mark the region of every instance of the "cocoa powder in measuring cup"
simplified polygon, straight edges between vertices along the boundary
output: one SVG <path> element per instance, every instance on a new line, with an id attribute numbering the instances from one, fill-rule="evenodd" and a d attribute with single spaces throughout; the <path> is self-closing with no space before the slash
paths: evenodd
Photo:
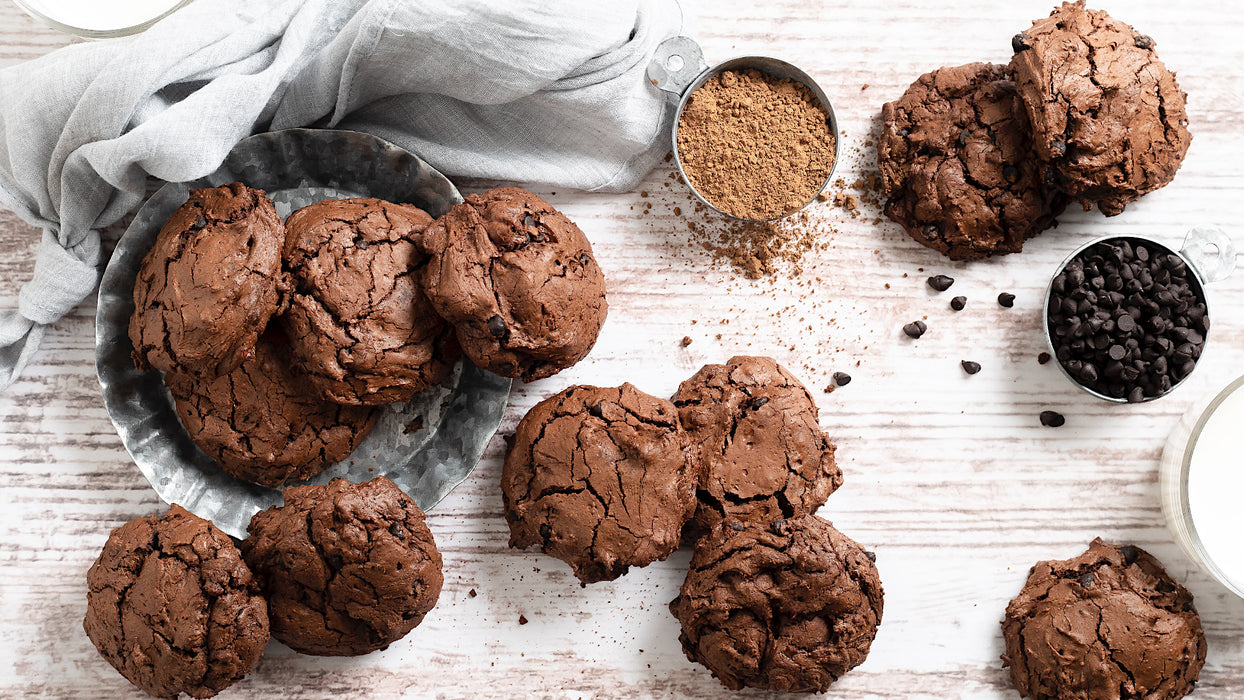
<path id="1" fill-rule="evenodd" d="M 718 209 L 737 217 L 751 219 L 770 219 L 796 212 L 817 194 L 834 168 L 835 136 L 828 125 L 828 114 L 811 90 L 800 82 L 749 70 L 725 71 L 704 83 L 689 99 L 681 115 L 677 132 L 679 158 L 690 185 Z"/>

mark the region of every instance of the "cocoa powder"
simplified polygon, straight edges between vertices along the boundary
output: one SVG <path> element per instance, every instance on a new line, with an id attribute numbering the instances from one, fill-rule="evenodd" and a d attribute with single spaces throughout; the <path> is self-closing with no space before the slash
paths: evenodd
<path id="1" fill-rule="evenodd" d="M 791 79 L 777 78 L 752 69 L 741 71 L 726 71 L 712 78 L 692 94 L 681 115 L 677 132 L 679 156 L 689 184 L 717 208 L 733 216 L 746 219 L 771 219 L 794 213 L 815 196 L 827 180 L 834 164 L 835 135 L 829 127 L 828 114 L 808 87 Z"/>

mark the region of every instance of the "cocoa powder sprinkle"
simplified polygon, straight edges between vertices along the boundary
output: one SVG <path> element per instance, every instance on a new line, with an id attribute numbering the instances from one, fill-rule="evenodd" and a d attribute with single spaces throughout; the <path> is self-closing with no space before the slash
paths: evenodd
<path id="1" fill-rule="evenodd" d="M 829 127 L 828 115 L 807 85 L 785 78 L 778 78 L 751 69 L 742 71 L 726 71 L 710 79 L 692 95 L 682 113 L 677 132 L 679 156 L 690 185 L 722 211 L 744 219 L 771 219 L 794 213 L 815 196 L 828 179 L 834 164 L 835 135 Z"/>

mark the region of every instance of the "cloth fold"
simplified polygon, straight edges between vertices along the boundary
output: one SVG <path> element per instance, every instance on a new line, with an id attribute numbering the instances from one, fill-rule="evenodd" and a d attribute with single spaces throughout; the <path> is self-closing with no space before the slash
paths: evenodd
<path id="1" fill-rule="evenodd" d="M 633 188 L 667 151 L 672 105 L 644 78 L 645 66 L 657 44 L 678 32 L 682 17 L 674 0 L 617 0 L 607 3 L 552 0 L 198 0 L 139 35 L 125 39 L 78 44 L 0 71 L 0 203 L 44 231 L 33 276 L 21 289 L 16 308 L 0 312 L 0 389 L 7 388 L 31 358 L 46 326 L 74 308 L 95 289 L 100 266 L 100 230 L 140 205 L 148 176 L 167 181 L 189 181 L 213 172 L 237 141 L 253 133 L 308 125 L 371 132 L 419 155 L 444 174 L 614 192 Z"/>

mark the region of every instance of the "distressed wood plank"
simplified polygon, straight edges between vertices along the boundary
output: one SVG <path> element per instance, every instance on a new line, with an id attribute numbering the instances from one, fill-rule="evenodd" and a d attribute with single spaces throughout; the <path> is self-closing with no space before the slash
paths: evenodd
<path id="1" fill-rule="evenodd" d="M 1053 366 L 1041 367 L 1040 299 L 1046 280 L 1067 251 L 1092 234 L 1151 234 L 1175 244 L 1191 224 L 1234 225 L 1233 203 L 1244 186 L 1244 74 L 1243 15 L 1227 0 L 1190 4 L 1147 0 L 1106 6 L 1153 37 L 1190 96 L 1193 147 L 1176 182 L 1111 219 L 1073 211 L 1019 256 L 970 265 L 950 263 L 911 242 L 896 226 L 821 205 L 814 212 L 827 246 L 807 256 L 803 276 L 750 282 L 708 259 L 687 230 L 694 203 L 666 164 L 649 175 L 640 193 L 613 195 L 539 190 L 587 230 L 608 277 L 611 315 L 597 347 L 584 363 L 552 379 L 517 388 L 501 429 L 507 433 L 534 403 L 572 383 L 614 384 L 627 381 L 664 396 L 701 365 L 741 353 L 771 354 L 814 390 L 823 424 L 837 442 L 846 482 L 821 513 L 876 552 L 887 595 L 885 619 L 868 661 L 833 687 L 836 698 L 1014 698 L 1000 661 L 999 617 L 1035 560 L 1075 555 L 1095 536 L 1132 541 L 1152 551 L 1194 592 L 1209 638 L 1210 657 L 1194 698 L 1234 698 L 1244 692 L 1244 604 L 1190 565 L 1166 531 L 1158 504 L 1157 463 L 1164 438 L 1182 411 L 1244 369 L 1244 274 L 1213 286 L 1213 338 L 1202 367 L 1181 390 L 1157 403 L 1123 407 L 1098 403 L 1065 382 Z M 254 676 L 221 697 L 723 697 L 721 686 L 678 651 L 676 623 L 664 607 L 676 592 L 689 556 L 687 551 L 614 582 L 581 589 L 562 563 L 534 553 L 509 551 L 497 485 L 503 447 L 498 437 L 470 478 L 429 515 L 445 560 L 446 584 L 440 604 L 419 629 L 384 652 L 353 660 L 303 658 L 274 643 Z M 0 522 L 0 695 L 59 697 L 142 697 L 98 657 L 81 631 L 86 571 L 112 527 L 163 508 L 127 456 L 105 413 L 93 370 L 93 303 L 86 304 L 48 330 L 42 351 L 24 377 L 0 398 L 0 477 L 6 496 Z M 687 26 L 712 60 L 754 51 L 786 58 L 804 67 L 831 94 L 845 135 L 839 174 L 849 183 L 873 168 L 866 139 L 880 105 L 930 68 L 977 60 L 1008 61 L 1010 36 L 1049 10 L 1047 2 L 942 4 L 912 0 L 825 4 L 722 0 L 686 4 Z M 38 232 L 0 210 L 0 297 L 10 306 L 30 269 Z M 6 3 L 0 5 L 0 67 L 70 43 Z M 951 294 L 931 295 L 923 278 L 938 271 L 957 278 Z M 901 335 L 902 324 L 925 315 L 931 331 L 916 343 Z M 1067 427 L 1047 430 L 1035 418 L 1046 407 L 1066 413 Z M 836 369 L 851 372 L 853 383 L 831 394 L 820 392 Z M 981 362 L 983 373 L 967 378 L 957 367 L 962 358 Z M 945 306 L 953 293 L 969 296 L 968 308 L 956 314 Z M 1003 290 L 1017 294 L 1015 309 L 1001 309 L 993 300 Z"/>

